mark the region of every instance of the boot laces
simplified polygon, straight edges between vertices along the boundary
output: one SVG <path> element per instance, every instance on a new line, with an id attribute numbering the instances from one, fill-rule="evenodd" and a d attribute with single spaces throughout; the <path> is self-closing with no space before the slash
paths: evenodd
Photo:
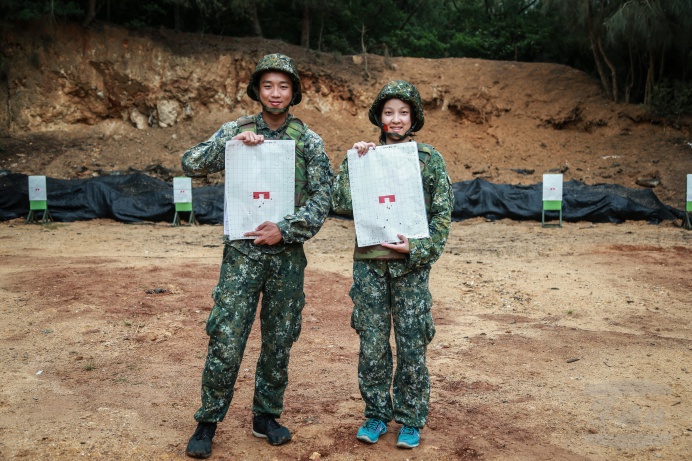
<path id="1" fill-rule="evenodd" d="M 373 431 L 377 430 L 380 424 L 380 421 L 374 418 L 370 419 L 366 422 L 366 428 Z"/>
<path id="2" fill-rule="evenodd" d="M 276 421 L 275 419 L 269 416 L 264 416 L 265 419 L 267 427 L 267 432 L 272 431 L 279 428 L 280 426 Z"/>
<path id="3" fill-rule="evenodd" d="M 403 426 L 401 430 L 401 433 L 405 435 L 414 435 L 416 431 L 416 429 L 410 426 Z"/>

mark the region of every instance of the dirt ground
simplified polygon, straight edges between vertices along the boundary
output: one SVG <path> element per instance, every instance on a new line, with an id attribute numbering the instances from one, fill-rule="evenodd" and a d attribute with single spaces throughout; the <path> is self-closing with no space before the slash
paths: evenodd
<path id="1" fill-rule="evenodd" d="M 396 423 L 376 446 L 364 446 L 354 438 L 364 410 L 357 386 L 358 338 L 349 325 L 351 261 L 354 234 L 351 221 L 330 218 L 318 235 L 305 245 L 309 261 L 302 335 L 293 350 L 283 423 L 294 432 L 292 443 L 276 448 L 251 435 L 251 403 L 260 332 L 253 329 L 230 412 L 214 437 L 213 460 L 687 460 L 692 452 L 692 311 L 692 234 L 675 222 L 606 224 L 567 223 L 561 228 L 544 228 L 537 222 L 471 220 L 453 223 L 445 253 L 432 269 L 431 284 L 437 333 L 427 353 L 432 385 L 430 417 L 419 448 L 407 452 L 395 448 Z M 293 56 L 301 69 L 305 98 L 293 111 L 323 138 L 334 168 L 354 141 L 378 137 L 366 115 L 369 104 L 383 83 L 402 77 L 420 88 L 427 120 L 418 140 L 432 144 L 444 155 L 453 182 L 481 178 L 495 183 L 536 184 L 548 172 L 563 172 L 565 180 L 651 188 L 664 203 L 683 209 L 686 174 L 692 173 L 691 122 L 653 120 L 637 107 L 606 101 L 594 79 L 565 66 L 456 59 L 436 60 L 367 56 L 367 76 L 362 56 L 330 56 L 267 40 L 187 36 L 157 31 L 154 37 L 107 27 L 82 30 L 73 26 L 48 40 L 30 30 L 6 29 L 0 47 L 8 63 L 0 128 L 0 170 L 70 179 L 141 170 L 166 180 L 180 173 L 181 152 L 207 138 L 224 122 L 258 109 L 243 93 L 256 56 L 279 51 Z M 18 218 L 0 224 L 0 460 L 182 460 L 188 437 L 193 433 L 207 339 L 204 328 L 221 259 L 221 226 L 173 227 L 168 222 L 128 225 L 106 220 L 30 225 Z M 163 129 L 155 123 L 136 128 L 117 111 L 137 107 L 152 118 L 161 95 L 189 103 L 193 115 Z M 193 182 L 194 187 L 224 180 L 218 174 Z M 222 62 L 233 62 L 230 78 Z"/>
<path id="2" fill-rule="evenodd" d="M 293 431 L 294 440 L 277 448 L 251 435 L 250 411 L 259 340 L 256 323 L 248 345 L 233 404 L 213 443 L 213 460 L 387 460 L 688 459 L 692 448 L 692 407 L 690 282 L 692 233 L 673 225 L 565 223 L 563 228 L 542 228 L 540 223 L 474 220 L 454 223 L 446 251 L 433 270 L 431 280 L 437 334 L 427 354 L 432 386 L 430 417 L 419 448 L 406 452 L 395 447 L 395 423 L 376 446 L 364 446 L 354 438 L 364 410 L 357 386 L 358 337 L 349 326 L 352 221 L 330 218 L 320 233 L 306 245 L 309 263 L 302 335 L 293 350 L 283 422 Z M 185 443 L 195 427 L 192 415 L 199 405 L 199 384 L 207 345 L 204 329 L 221 256 L 221 226 L 173 227 L 169 224 L 126 225 L 107 220 L 33 225 L 17 220 L 0 223 L 0 347 L 4 371 L 0 376 L 0 458 L 9 460 L 140 459 L 184 459 Z"/>

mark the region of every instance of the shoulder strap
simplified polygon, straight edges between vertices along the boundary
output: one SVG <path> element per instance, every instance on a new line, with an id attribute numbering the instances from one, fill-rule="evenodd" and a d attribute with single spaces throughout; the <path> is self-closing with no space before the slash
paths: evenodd
<path id="1" fill-rule="evenodd" d="M 305 125 L 300 119 L 293 117 L 289 123 L 286 129 L 286 134 L 297 143 L 302 137 L 305 133 L 307 129 L 307 125 Z"/>
<path id="2" fill-rule="evenodd" d="M 253 131 L 255 134 L 257 130 L 255 120 L 253 116 L 242 116 L 237 120 L 237 124 L 240 132 Z"/>
<path id="3" fill-rule="evenodd" d="M 417 147 L 419 158 L 419 160 L 424 164 L 422 165 L 427 166 L 428 162 L 432 155 L 434 148 L 430 145 L 422 143 L 417 142 Z"/>
<path id="4" fill-rule="evenodd" d="M 297 143 L 298 143 L 307 130 L 307 126 L 299 119 L 294 117 L 289 123 L 286 129 L 286 134 Z M 242 116 L 236 121 L 240 132 L 251 131 L 256 133 L 257 128 L 254 116 Z"/>

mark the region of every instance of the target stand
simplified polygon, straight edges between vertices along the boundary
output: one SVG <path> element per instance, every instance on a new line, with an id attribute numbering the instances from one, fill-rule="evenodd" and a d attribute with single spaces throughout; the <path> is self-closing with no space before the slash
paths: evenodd
<path id="1" fill-rule="evenodd" d="M 563 178 L 563 174 L 544 174 L 543 179 L 542 216 L 542 227 L 562 227 L 562 210 Z M 546 224 L 546 211 L 552 212 L 557 211 L 558 213 L 558 224 Z"/>
<path id="2" fill-rule="evenodd" d="M 53 222 L 53 219 L 47 207 L 47 200 L 30 200 L 30 210 L 28 216 L 27 214 L 26 223 L 42 223 Z M 42 210 L 42 216 L 40 222 L 36 219 Z"/>
<path id="3" fill-rule="evenodd" d="M 28 176 L 28 183 L 29 207 L 29 212 L 27 216 L 26 223 L 40 223 L 37 219 L 38 215 L 42 212 L 41 223 L 53 222 L 53 218 L 48 210 L 47 203 L 47 199 L 46 176 Z"/>
<path id="4" fill-rule="evenodd" d="M 180 213 L 189 212 L 189 217 L 188 221 L 189 225 L 197 225 L 197 221 L 196 221 L 191 201 L 186 203 L 175 203 L 175 213 L 173 222 L 173 226 L 180 226 L 181 224 Z"/>
<path id="5" fill-rule="evenodd" d="M 543 200 L 542 217 L 542 227 L 562 227 L 562 200 Z M 546 224 L 546 211 L 558 211 L 558 223 Z"/>
<path id="6" fill-rule="evenodd" d="M 692 174 L 687 174 L 687 183 L 686 204 L 683 221 L 683 228 L 687 230 L 692 230 L 692 216 L 691 218 L 692 210 Z"/>
<path id="7" fill-rule="evenodd" d="M 198 225 L 194 214 L 192 202 L 192 185 L 191 178 L 187 177 L 175 177 L 173 180 L 173 195 L 175 208 L 175 212 L 173 222 L 173 226 L 181 226 L 181 213 L 189 213 L 189 217 L 188 221 L 189 225 Z"/>

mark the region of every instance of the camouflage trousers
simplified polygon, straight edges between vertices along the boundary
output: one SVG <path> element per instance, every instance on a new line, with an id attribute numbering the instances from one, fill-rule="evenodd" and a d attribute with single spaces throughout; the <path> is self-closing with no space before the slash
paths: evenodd
<path id="1" fill-rule="evenodd" d="M 282 413 L 284 392 L 287 386 L 290 349 L 299 336 L 301 328 L 301 314 L 305 301 L 303 289 L 304 271 L 307 263 L 302 245 L 288 245 L 285 251 L 274 255 L 262 253 L 259 259 L 251 259 L 226 243 L 218 283 L 212 294 L 215 303 L 207 321 L 206 330 L 209 337 L 208 352 L 202 377 L 201 405 L 194 418 L 199 422 L 216 422 L 224 419 L 234 394 L 234 387 L 248 338 L 254 321 L 259 300 L 262 294 L 260 317 L 262 342 L 255 375 L 255 389 L 252 410 L 254 414 L 267 414 L 279 417 Z"/>
<path id="2" fill-rule="evenodd" d="M 379 266 L 386 265 L 386 261 L 354 261 L 353 284 L 349 293 L 354 303 L 350 324 L 360 336 L 360 348 L 358 368 L 358 379 L 360 391 L 365 404 L 365 418 L 379 418 L 386 423 L 393 419 L 399 423 L 419 428 L 425 425 L 429 409 L 430 384 L 426 360 L 427 347 L 435 333 L 431 310 L 432 300 L 428 286 L 430 268 L 418 269 L 398 277 L 393 277 Z M 396 348 L 396 370 L 392 384 L 393 361 L 390 343 L 390 331 L 393 323 Z"/>

